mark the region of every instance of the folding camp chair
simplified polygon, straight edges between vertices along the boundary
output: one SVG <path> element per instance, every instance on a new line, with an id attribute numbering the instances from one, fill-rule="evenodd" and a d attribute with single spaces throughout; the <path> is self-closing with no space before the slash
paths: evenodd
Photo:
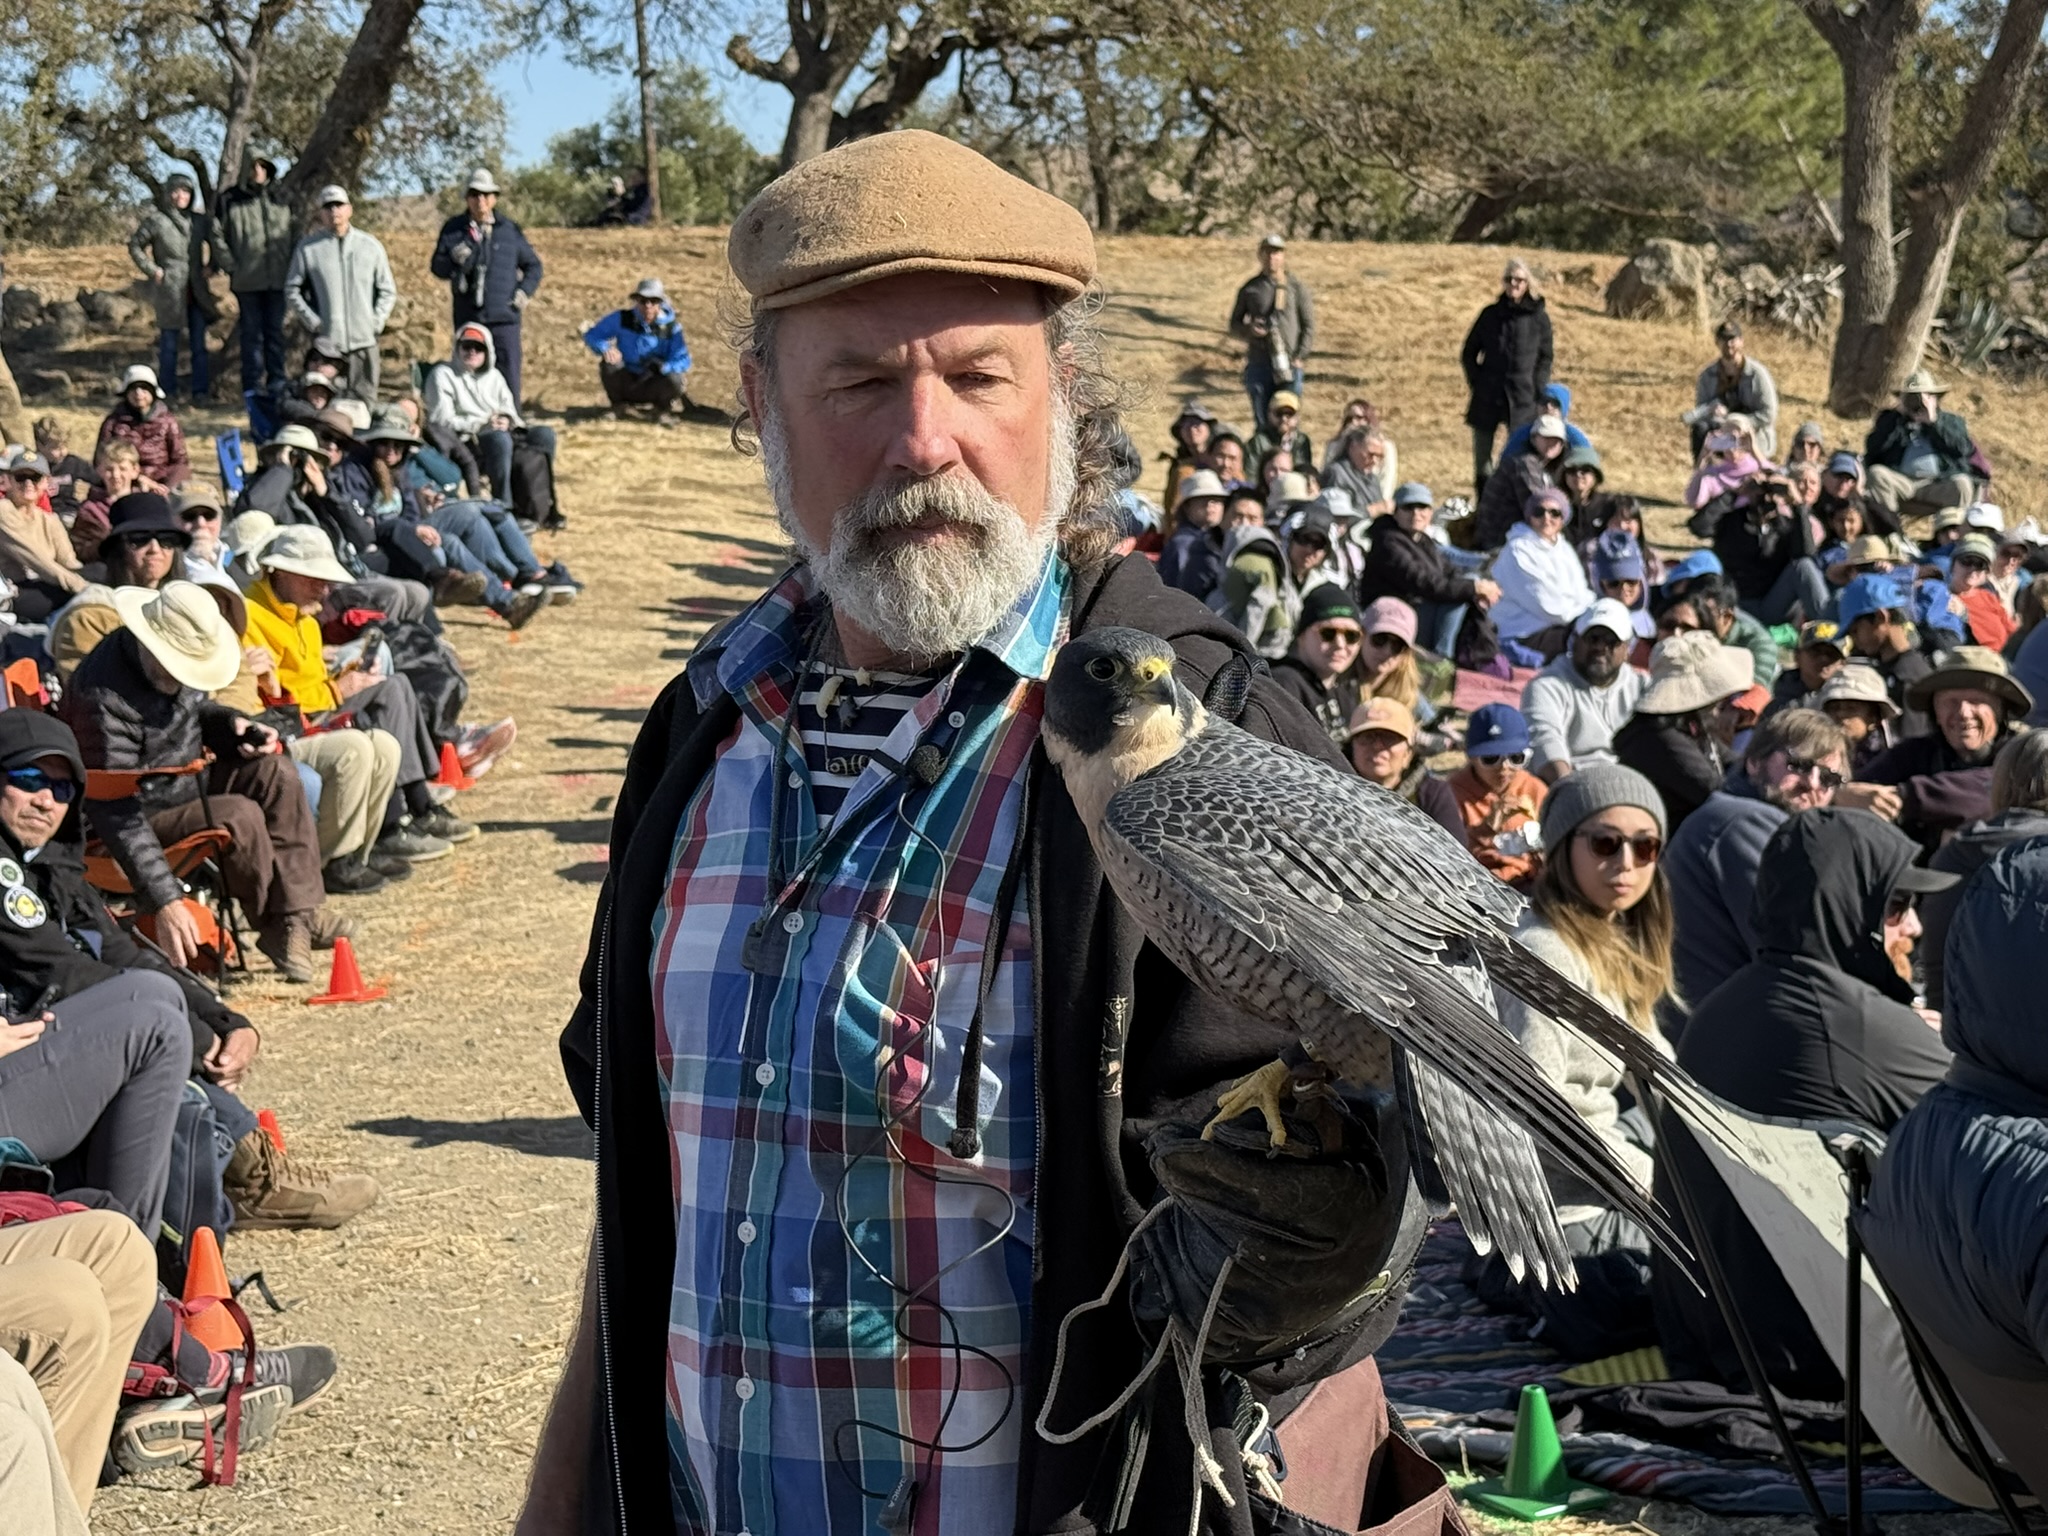
<path id="1" fill-rule="evenodd" d="M 0 670 L 0 685 L 5 689 L 5 708 L 25 707 L 43 709 L 48 707 L 50 700 L 43 681 L 40 663 L 34 656 L 18 658 Z"/>
<path id="2" fill-rule="evenodd" d="M 246 970 L 246 959 L 240 943 L 234 907 L 219 860 L 233 840 L 228 830 L 214 826 L 205 777 L 214 760 L 210 752 L 191 762 L 178 766 L 130 770 L 88 769 L 85 793 L 87 802 L 114 802 L 135 796 L 145 779 L 196 776 L 205 828 L 167 846 L 163 851 L 173 875 L 183 884 L 189 876 L 202 875 L 215 900 L 213 907 L 191 900 L 200 923 L 202 964 L 195 964 L 195 970 L 212 972 L 226 981 L 229 968 Z M 89 842 L 84 859 L 87 881 L 102 894 L 117 900 L 134 897 L 134 887 L 116 858 L 99 841 Z M 130 901 L 124 904 L 136 927 L 153 943 L 157 941 L 154 915 L 136 913 Z"/>
<path id="3" fill-rule="evenodd" d="M 238 495 L 245 486 L 244 451 L 239 428 L 229 427 L 222 430 L 215 438 L 215 448 L 225 494 L 230 498 Z"/>
<path id="4" fill-rule="evenodd" d="M 1866 1274 L 1861 1242 L 1850 1221 L 1853 1189 L 1867 1186 L 1867 1168 L 1883 1144 L 1879 1132 L 1847 1120 L 1803 1121 L 1754 1116 L 1717 1099 L 1723 1123 L 1702 1132 L 1674 1111 L 1660 1116 L 1660 1133 L 1689 1136 L 1764 1244 L 1845 1382 L 1847 1398 L 1847 1521 L 1839 1523 L 1822 1505 L 1802 1454 L 1784 1424 L 1773 1389 L 1760 1368 L 1738 1299 L 1732 1296 L 1694 1212 L 1694 1198 L 1679 1158 L 1665 1161 L 1719 1309 L 1822 1533 L 1863 1530 L 1860 1476 L 1864 1424 L 1909 1472 L 1943 1496 L 1974 1509 L 1998 1509 L 2014 1536 L 2029 1536 L 2013 1496 L 2010 1473 L 1999 1468 L 1968 1416 L 1947 1407 L 1938 1365 L 1930 1375 L 1909 1339 L 1910 1326 L 1873 1270 Z"/>

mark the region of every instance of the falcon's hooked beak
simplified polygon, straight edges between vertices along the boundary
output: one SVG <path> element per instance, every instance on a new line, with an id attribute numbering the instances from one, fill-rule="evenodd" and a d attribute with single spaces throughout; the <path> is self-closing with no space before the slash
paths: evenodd
<path id="1" fill-rule="evenodd" d="M 1173 673 L 1172 663 L 1164 659 L 1152 658 L 1138 664 L 1136 668 L 1137 685 L 1131 693 L 1132 702 L 1159 705 L 1178 712 L 1181 701 L 1181 694 Z"/>

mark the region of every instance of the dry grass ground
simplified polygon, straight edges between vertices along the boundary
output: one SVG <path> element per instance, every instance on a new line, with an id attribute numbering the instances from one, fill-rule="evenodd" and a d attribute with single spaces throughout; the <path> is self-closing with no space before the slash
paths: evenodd
<path id="1" fill-rule="evenodd" d="M 644 708 L 708 624 L 726 616 L 775 573 L 781 546 L 754 467 L 708 424 L 666 429 L 610 421 L 574 332 L 654 272 L 676 293 L 698 357 L 697 400 L 728 404 L 736 377 L 714 317 L 726 278 L 716 231 L 532 231 L 549 276 L 526 324 L 527 391 L 536 416 L 561 430 L 561 489 L 572 523 L 546 545 L 590 582 L 586 597 L 515 636 L 459 610 L 451 629 L 475 681 L 472 718 L 518 715 L 519 745 L 458 807 L 488 835 L 399 888 L 356 901 L 365 971 L 393 980 L 389 1000 L 355 1009 L 305 1009 L 290 990 L 252 985 L 241 1002 L 265 1032 L 265 1052 L 247 1095 L 280 1111 L 295 1153 L 361 1164 L 384 1181 L 384 1201 L 340 1233 L 235 1237 L 231 1268 L 261 1268 L 292 1310 L 257 1322 L 270 1339 L 326 1339 L 341 1353 L 343 1375 L 327 1402 L 297 1419 L 230 1491 L 128 1485 L 104 1492 L 94 1509 L 99 1532 L 285 1536 L 504 1530 L 511 1519 L 575 1302 L 591 1185 L 585 1135 L 563 1083 L 553 1042 L 571 1004 L 624 755 Z M 1321 341 L 1309 375 L 1307 426 L 1319 444 L 1350 394 L 1381 402 L 1408 475 L 1454 491 L 1470 471 L 1456 352 L 1472 313 L 1495 292 L 1498 253 L 1436 247 L 1300 246 L 1294 259 L 1317 293 Z M 1155 451 L 1181 398 L 1195 394 L 1241 419 L 1237 358 L 1217 334 L 1251 254 L 1242 242 L 1127 239 L 1104 251 L 1112 364 L 1132 384 L 1135 440 Z M 1598 307 L 1611 259 L 1594 261 L 1592 283 L 1551 283 L 1559 375 L 1580 391 L 1580 418 L 1609 459 L 1609 486 L 1674 498 L 1685 475 L 1682 410 L 1710 345 L 1684 327 L 1608 321 Z M 1972 379 L 1953 396 L 1990 450 L 2008 508 L 2042 510 L 2039 391 Z M 132 276 L 119 250 L 9 251 L 9 277 L 57 298 Z M 1804 1530 L 1802 1522 L 1719 1520 L 1682 1507 L 1619 1500 L 1601 1521 L 1675 1536 Z M 1754 348 L 1776 371 L 1790 421 L 1817 414 L 1826 365 L 1820 353 L 1759 335 Z M 96 385 L 153 352 L 141 330 L 59 360 Z M 439 312 L 420 235 L 389 241 L 400 283 Z M 1977 1532 L 1982 1519 L 1888 1520 L 1900 1532 Z M 60 408 L 79 447 L 89 443 L 100 405 Z M 1860 440 L 1861 427 L 1828 420 L 1831 435 Z M 227 424 L 227 415 L 198 412 L 195 430 Z M 1585 257 L 1550 256 L 1553 272 L 1585 265 Z"/>

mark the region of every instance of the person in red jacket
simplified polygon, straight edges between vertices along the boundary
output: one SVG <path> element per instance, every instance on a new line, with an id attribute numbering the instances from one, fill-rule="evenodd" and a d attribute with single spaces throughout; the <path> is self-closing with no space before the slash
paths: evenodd
<path id="1" fill-rule="evenodd" d="M 145 365 L 135 365 L 124 371 L 118 403 L 101 422 L 95 451 L 113 441 L 126 441 L 135 447 L 140 463 L 141 488 L 163 494 L 182 485 L 192 474 L 182 427 L 166 401 L 154 370 Z"/>

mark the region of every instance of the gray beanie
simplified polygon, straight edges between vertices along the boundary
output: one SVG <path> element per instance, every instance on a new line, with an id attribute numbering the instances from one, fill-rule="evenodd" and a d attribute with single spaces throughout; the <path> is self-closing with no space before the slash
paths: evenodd
<path id="1" fill-rule="evenodd" d="M 1617 764 L 1597 764 L 1569 775 L 1550 790 L 1540 814 L 1540 826 L 1545 849 L 1559 850 L 1574 830 L 1592 815 L 1609 807 L 1628 806 L 1642 809 L 1654 817 L 1660 837 L 1666 834 L 1665 808 L 1657 788 L 1639 772 Z"/>

